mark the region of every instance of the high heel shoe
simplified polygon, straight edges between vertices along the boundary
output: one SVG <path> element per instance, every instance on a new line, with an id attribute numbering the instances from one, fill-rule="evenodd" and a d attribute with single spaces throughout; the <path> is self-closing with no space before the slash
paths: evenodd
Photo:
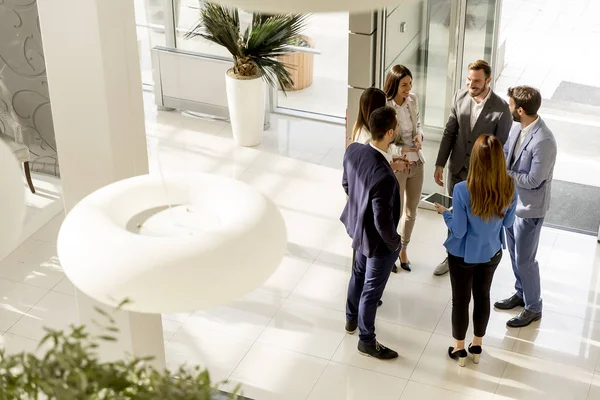
<path id="1" fill-rule="evenodd" d="M 455 352 L 453 347 L 449 347 L 448 350 L 448 354 L 451 359 L 458 359 L 460 367 L 464 367 L 466 363 L 467 354 L 467 352 L 465 349 L 459 350 Z"/>
<path id="2" fill-rule="evenodd" d="M 480 360 L 480 356 L 482 352 L 482 347 L 480 346 L 474 346 L 471 344 L 470 346 L 469 344 L 468 350 L 473 356 L 473 362 L 476 364 L 478 364 Z"/>

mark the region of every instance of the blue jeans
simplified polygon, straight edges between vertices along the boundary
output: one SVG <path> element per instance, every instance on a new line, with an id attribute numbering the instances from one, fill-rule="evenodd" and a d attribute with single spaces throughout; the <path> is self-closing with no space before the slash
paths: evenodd
<path id="1" fill-rule="evenodd" d="M 511 228 L 506 228 L 507 238 L 507 243 L 510 254 L 513 270 L 516 280 L 515 286 L 516 294 L 524 300 L 526 309 L 532 312 L 542 312 L 541 288 L 539 266 L 536 257 L 542 227 L 544 218 L 524 218 L 516 217 L 514 224 Z"/>
<path id="2" fill-rule="evenodd" d="M 355 252 L 355 259 L 351 278 L 349 283 L 346 310 L 346 317 L 347 321 L 358 321 L 359 333 L 359 337 L 360 341 L 366 344 L 375 344 L 375 320 L 378 302 L 381 298 L 395 262 L 398 258 L 400 250 L 380 255 L 376 255 L 368 258 L 359 252 Z"/>

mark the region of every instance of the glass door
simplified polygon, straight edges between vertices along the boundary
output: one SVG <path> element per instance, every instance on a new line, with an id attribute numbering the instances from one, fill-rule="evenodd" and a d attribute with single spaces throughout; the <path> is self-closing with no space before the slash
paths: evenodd
<path id="1" fill-rule="evenodd" d="M 434 0 L 402 0 L 394 7 L 388 8 L 385 15 L 383 54 L 381 87 L 383 86 L 387 72 L 396 64 L 401 64 L 409 68 L 413 75 L 413 92 L 418 96 L 421 109 L 421 120 L 427 130 L 440 132 L 446 122 L 448 105 L 455 90 L 456 61 L 459 57 L 456 37 L 458 16 L 458 1 Z"/>
<path id="2" fill-rule="evenodd" d="M 385 33 L 383 41 L 382 86 L 386 73 L 396 64 L 403 64 L 411 70 L 414 80 L 413 90 L 419 98 L 422 122 L 428 130 L 440 134 L 446 123 L 454 94 L 464 86 L 468 64 L 477 59 L 487 60 L 495 70 L 497 41 L 501 4 L 501 0 L 404 0 L 387 9 L 385 21 Z"/>
<path id="3" fill-rule="evenodd" d="M 458 74 L 459 80 L 457 89 L 463 86 L 466 79 L 468 64 L 478 59 L 486 60 L 491 65 L 494 77 L 498 76 L 504 65 L 497 65 L 502 61 L 497 58 L 498 40 L 502 5 L 500 0 L 462 0 L 462 8 L 463 8 L 461 24 L 462 31 L 460 47 L 463 55 L 462 58 L 461 69 Z"/>

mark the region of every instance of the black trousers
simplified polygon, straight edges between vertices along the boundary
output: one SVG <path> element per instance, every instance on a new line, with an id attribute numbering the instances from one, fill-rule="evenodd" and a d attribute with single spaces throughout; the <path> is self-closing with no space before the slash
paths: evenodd
<path id="1" fill-rule="evenodd" d="M 453 190 L 455 185 L 467 179 L 468 172 L 466 168 L 464 168 L 456 174 L 449 172 L 447 181 L 446 183 L 448 192 L 448 196 L 452 196 L 453 194 Z"/>
<path id="2" fill-rule="evenodd" d="M 502 258 L 502 251 L 500 249 L 488 263 L 474 264 L 465 263 L 464 259 L 450 254 L 448 256 L 450 277 L 452 288 L 452 327 L 454 340 L 464 340 L 466 335 L 469 323 L 469 305 L 472 292 L 474 303 L 473 319 L 474 329 L 474 335 L 480 337 L 485 336 L 490 314 L 490 289 L 495 271 Z"/>

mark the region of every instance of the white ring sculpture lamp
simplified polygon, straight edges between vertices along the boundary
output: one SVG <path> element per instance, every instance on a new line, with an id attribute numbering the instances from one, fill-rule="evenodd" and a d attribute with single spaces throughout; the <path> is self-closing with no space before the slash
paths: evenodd
<path id="1" fill-rule="evenodd" d="M 25 192 L 21 167 L 13 152 L 3 140 L 0 140 L 0 259 L 4 258 L 8 253 L 12 251 L 18 240 L 22 230 L 25 216 Z"/>
<path id="2" fill-rule="evenodd" d="M 151 313 L 183 312 L 204 309 L 226 303 L 242 296 L 259 286 L 277 269 L 285 252 L 287 241 L 285 223 L 279 210 L 271 200 L 245 183 L 219 176 L 199 174 L 186 178 L 180 177 L 163 180 L 158 176 L 147 175 L 126 179 L 101 188 L 78 203 L 67 216 L 61 228 L 58 239 L 58 255 L 65 273 L 78 289 L 100 302 L 115 306 L 125 299 L 132 300 L 123 309 Z"/>
<path id="3" fill-rule="evenodd" d="M 212 0 L 226 6 L 239 8 L 250 11 L 258 11 L 268 13 L 306 13 L 323 12 L 342 11 L 361 12 L 374 10 L 383 8 L 391 4 L 393 0 L 373 0 L 369 1 L 363 0 Z"/>

